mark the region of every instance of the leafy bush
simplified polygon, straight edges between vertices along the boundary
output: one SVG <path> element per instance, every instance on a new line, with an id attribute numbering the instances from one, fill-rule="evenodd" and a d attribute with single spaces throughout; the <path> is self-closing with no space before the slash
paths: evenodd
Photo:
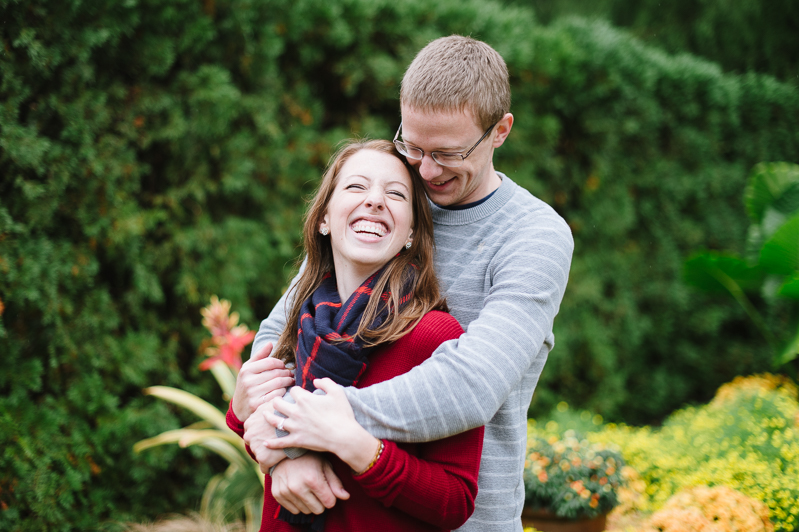
<path id="1" fill-rule="evenodd" d="M 624 461 L 617 449 L 612 449 L 598 443 L 591 443 L 572 430 L 566 430 L 561 436 L 538 431 L 532 424 L 528 431 L 527 455 L 524 472 L 525 496 L 525 505 L 535 509 L 546 509 L 561 517 L 573 518 L 591 518 L 608 512 L 618 504 L 618 491 L 622 485 L 622 470 L 625 466 Z"/>
<path id="2" fill-rule="evenodd" d="M 699 252 L 686 261 L 684 275 L 688 283 L 708 292 L 725 292 L 734 297 L 761 332 L 774 352 L 773 367 L 777 369 L 796 359 L 799 354 L 799 327 L 785 316 L 795 312 L 799 298 L 799 165 L 786 163 L 762 163 L 755 166 L 749 178 L 744 195 L 748 214 L 751 222 L 746 243 L 747 257 L 743 258 L 716 252 Z M 771 325 L 747 296 L 745 292 L 754 292 L 764 299 L 770 308 Z M 794 303 L 784 309 L 786 300 Z"/>
<path id="3" fill-rule="evenodd" d="M 794 88 L 751 74 L 739 77 L 723 75 L 718 66 L 686 56 L 669 57 L 602 23 L 572 19 L 558 22 L 535 33 L 535 59 L 527 64 L 510 64 L 517 79 L 514 89 L 515 130 L 498 154 L 497 169 L 511 168 L 510 175 L 563 213 L 575 236 L 575 252 L 568 289 L 554 329 L 558 345 L 552 352 L 537 390 L 533 414 L 540 415 L 562 400 L 600 413 L 607 419 L 623 419 L 635 423 L 651 423 L 687 402 L 708 400 L 716 387 L 737 375 L 769 370 L 771 354 L 736 303 L 694 293 L 682 280 L 683 258 L 698 248 L 739 250 L 748 225 L 739 203 L 749 169 L 761 160 L 799 160 L 799 133 L 787 117 L 799 115 L 799 96 Z"/>
<path id="4" fill-rule="evenodd" d="M 649 527 L 643 532 L 699 532 L 703 530 L 712 530 L 720 532 L 735 532 L 739 531 L 756 532 L 773 532 L 774 528 L 769 519 L 767 507 L 761 502 L 745 496 L 727 487 L 719 486 L 712 488 L 698 486 L 684 490 L 670 498 L 663 508 L 654 513 L 648 522 Z"/>
<path id="5" fill-rule="evenodd" d="M 799 23 L 799 6 L 790 0 L 776 0 L 768 3 L 757 0 L 741 0 L 731 3 L 726 0 L 705 0 L 698 2 L 687 0 L 674 0 L 667 2 L 654 0 L 515 0 L 518 4 L 532 6 L 541 22 L 547 23 L 567 15 L 577 15 L 608 20 L 615 26 L 626 28 L 642 41 L 672 53 L 690 53 L 718 63 L 726 70 L 742 73 L 750 70 L 771 75 L 790 83 L 799 84 L 799 71 L 796 53 L 795 33 Z"/>
<path id="6" fill-rule="evenodd" d="M 643 40 L 673 53 L 689 52 L 718 62 L 724 69 L 741 73 L 751 70 L 772 75 L 799 86 L 799 64 L 797 60 L 795 41 L 796 29 L 799 25 L 799 6 L 791 0 L 776 0 L 766 3 L 755 0 L 740 0 L 732 4 L 722 0 L 706 0 L 698 4 L 689 0 L 673 0 L 669 2 L 619 0 L 611 2 L 610 19 L 614 24 L 629 28 Z"/>
<path id="7" fill-rule="evenodd" d="M 588 434 L 589 441 L 610 442 L 620 446 L 626 462 L 638 471 L 646 484 L 645 497 L 637 503 L 640 511 L 654 511 L 664 507 L 670 498 L 684 489 L 699 486 L 726 486 L 767 505 L 770 519 L 777 530 L 790 531 L 799 526 L 799 408 L 794 385 L 774 376 L 757 376 L 749 378 L 740 378 L 720 389 L 718 395 L 706 406 L 682 409 L 669 417 L 660 429 L 609 424 L 600 431 Z"/>
<path id="8" fill-rule="evenodd" d="M 250 324 L 265 316 L 284 288 L 297 251 L 302 208 L 336 142 L 351 135 L 388 138 L 397 127 L 397 84 L 414 54 L 433 37 L 458 32 L 488 41 L 506 57 L 512 76 L 516 122 L 509 142 L 498 153 L 497 167 L 552 204 L 572 223 L 578 253 L 556 332 L 559 342 L 542 380 L 538 408 L 547 409 L 561 400 L 633 421 L 657 417 L 737 373 L 760 368 L 768 359 L 737 308 L 723 302 L 691 301 L 680 282 L 680 258 L 688 248 L 734 248 L 745 230 L 736 208 L 745 170 L 760 160 L 797 160 L 799 136 L 792 121 L 799 107 L 796 91 L 767 77 L 725 77 L 715 65 L 660 53 L 603 24 L 575 20 L 540 29 L 530 9 L 481 0 L 445 0 L 433 3 L 377 0 L 236 0 L 26 1 L 4 2 L 0 76 L 0 344 L 6 369 L 0 376 L 0 530 L 88 530 L 103 523 L 196 508 L 204 485 L 225 462 L 197 449 L 162 448 L 136 457 L 129 449 L 136 440 L 189 423 L 182 412 L 142 397 L 141 389 L 155 382 L 213 398 L 215 384 L 196 369 L 202 331 L 193 318 L 212 293 L 224 294 Z"/>
<path id="9" fill-rule="evenodd" d="M 234 522 L 243 515 L 246 532 L 260 531 L 263 502 L 264 476 L 257 462 L 252 459 L 242 439 L 227 426 L 225 413 L 197 396 L 179 389 L 165 386 L 152 386 L 145 389 L 145 393 L 187 409 L 203 420 L 181 429 L 167 431 L 136 443 L 132 449 L 138 453 L 158 446 L 177 443 L 181 447 L 199 446 L 210 450 L 230 463 L 225 471 L 214 476 L 205 487 L 199 517 L 214 523 Z M 221 388 L 227 401 L 233 398 L 238 372 L 242 365 L 241 350 L 252 342 L 255 332 L 238 323 L 239 317 L 237 313 L 230 314 L 231 303 L 213 296 L 209 305 L 201 310 L 204 325 L 212 335 L 210 339 L 204 340 L 201 349 L 209 357 L 200 364 L 200 369 L 210 369 Z"/>

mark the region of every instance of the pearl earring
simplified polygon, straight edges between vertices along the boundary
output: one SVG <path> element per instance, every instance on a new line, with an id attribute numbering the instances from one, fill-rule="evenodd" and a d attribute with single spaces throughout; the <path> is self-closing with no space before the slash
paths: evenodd
<path id="1" fill-rule="evenodd" d="M 329 232 L 329 230 L 327 227 L 323 227 L 320 231 L 320 232 L 323 236 L 327 236 Z"/>

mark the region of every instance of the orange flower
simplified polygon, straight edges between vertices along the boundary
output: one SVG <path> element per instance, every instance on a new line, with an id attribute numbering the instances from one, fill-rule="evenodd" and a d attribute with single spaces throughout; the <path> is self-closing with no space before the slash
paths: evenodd
<path id="1" fill-rule="evenodd" d="M 237 313 L 230 314 L 231 305 L 230 301 L 224 300 L 220 301 L 216 295 L 211 297 L 211 303 L 200 311 L 203 317 L 202 323 L 209 331 L 214 336 L 224 336 L 229 332 L 237 325 L 239 317 Z"/>
<path id="2" fill-rule="evenodd" d="M 546 471 L 541 471 L 538 475 L 538 480 L 543 483 L 547 482 L 548 478 Z"/>
<path id="3" fill-rule="evenodd" d="M 231 303 L 225 300 L 219 300 L 216 296 L 212 296 L 210 305 L 202 309 L 201 313 L 204 317 L 202 323 L 212 334 L 211 342 L 215 345 L 205 348 L 205 354 L 210 357 L 199 365 L 200 370 L 207 370 L 220 360 L 237 371 L 242 367 L 241 352 L 254 338 L 255 332 L 250 330 L 244 325 L 237 325 L 239 318 L 237 313 L 229 314 Z"/>

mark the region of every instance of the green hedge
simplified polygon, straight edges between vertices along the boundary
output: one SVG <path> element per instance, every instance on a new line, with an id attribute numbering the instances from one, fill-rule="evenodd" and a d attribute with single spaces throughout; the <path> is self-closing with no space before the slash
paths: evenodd
<path id="1" fill-rule="evenodd" d="M 750 70 L 770 74 L 799 87 L 799 49 L 796 44 L 797 29 L 799 25 L 799 4 L 791 0 L 774 0 L 767 2 L 756 0 L 739 0 L 732 3 L 725 0 L 705 0 L 699 3 L 691 0 L 673 0 L 667 3 L 656 0 L 611 0 L 610 19 L 616 25 L 627 27 L 643 40 L 672 52 L 689 52 L 716 61 L 726 70 L 742 73 Z"/>
<path id="2" fill-rule="evenodd" d="M 555 206 L 573 226 L 577 245 L 572 278 L 556 328 L 557 342 L 537 396 L 537 409 L 562 399 L 631 421 L 664 415 L 684 401 L 704 397 L 735 373 L 761 369 L 768 356 L 734 304 L 692 296 L 678 281 L 683 254 L 699 246 L 728 248 L 741 240 L 746 220 L 738 200 L 749 167 L 759 160 L 799 158 L 799 141 L 791 119 L 799 110 L 796 93 L 768 77 L 725 77 L 716 66 L 684 56 L 668 57 L 601 23 L 573 21 L 546 28 L 536 27 L 532 11 L 483 0 L 448 0 L 429 5 L 403 0 L 274 0 L 27 1 L 4 2 L 0 78 L 0 348 L 5 368 L 0 377 L 0 530 L 89 530 L 108 522 L 194 508 L 207 478 L 223 466 L 209 455 L 169 448 L 133 456 L 134 441 L 180 425 L 179 412 L 142 395 L 140 389 L 151 384 L 177 385 L 223 405 L 211 377 L 197 371 L 197 347 L 203 337 L 198 311 L 212 293 L 231 300 L 245 323 L 254 328 L 280 295 L 297 253 L 302 206 L 337 141 L 355 135 L 390 138 L 398 122 L 397 87 L 410 58 L 432 37 L 458 32 L 488 41 L 504 55 L 512 73 L 516 121 L 511 139 L 499 153 L 496 166 Z"/>
<path id="3" fill-rule="evenodd" d="M 741 73 L 752 71 L 771 75 L 799 87 L 799 50 L 796 45 L 796 33 L 799 26 L 799 4 L 791 0 L 774 0 L 767 2 L 759 0 L 703 0 L 699 2 L 692 0 L 673 0 L 666 2 L 659 0 L 512 0 L 513 3 L 532 7 L 541 22 L 547 24 L 564 16 L 574 15 L 606 19 L 616 26 L 626 28 L 642 41 L 673 53 L 688 52 L 719 63 L 726 71 Z"/>
<path id="4" fill-rule="evenodd" d="M 737 375 L 770 368 L 768 348 L 734 303 L 695 293 L 681 282 L 682 260 L 698 248 L 735 250 L 742 244 L 748 223 L 741 197 L 750 168 L 760 160 L 799 160 L 799 133 L 793 124 L 799 113 L 799 95 L 794 88 L 755 73 L 738 77 L 723 74 L 718 66 L 686 55 L 668 56 L 603 23 L 572 19 L 558 22 L 536 33 L 535 61 L 515 69 L 514 111 L 539 127 L 535 129 L 518 122 L 498 168 L 514 168 L 513 176 L 563 213 L 575 234 L 575 253 L 570 282 L 556 327 L 557 348 L 552 352 L 537 394 L 537 412 L 545 412 L 562 397 L 610 416 L 638 423 L 652 422 L 689 400 L 706 400 L 716 386 Z"/>

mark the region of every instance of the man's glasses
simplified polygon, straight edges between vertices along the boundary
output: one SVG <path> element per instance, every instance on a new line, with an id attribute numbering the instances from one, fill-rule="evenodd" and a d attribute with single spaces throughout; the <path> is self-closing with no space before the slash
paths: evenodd
<path id="1" fill-rule="evenodd" d="M 489 127 L 481 137 L 465 154 L 461 153 L 454 153 L 438 151 L 434 151 L 429 153 L 435 162 L 442 166 L 453 167 L 458 167 L 462 165 L 464 161 L 488 135 L 498 122 L 496 122 Z M 400 125 L 394 137 L 393 142 L 399 152 L 408 158 L 414 160 L 421 160 L 424 156 L 425 152 L 421 149 L 417 147 L 409 145 L 398 139 L 402 128 L 402 122 Z"/>

